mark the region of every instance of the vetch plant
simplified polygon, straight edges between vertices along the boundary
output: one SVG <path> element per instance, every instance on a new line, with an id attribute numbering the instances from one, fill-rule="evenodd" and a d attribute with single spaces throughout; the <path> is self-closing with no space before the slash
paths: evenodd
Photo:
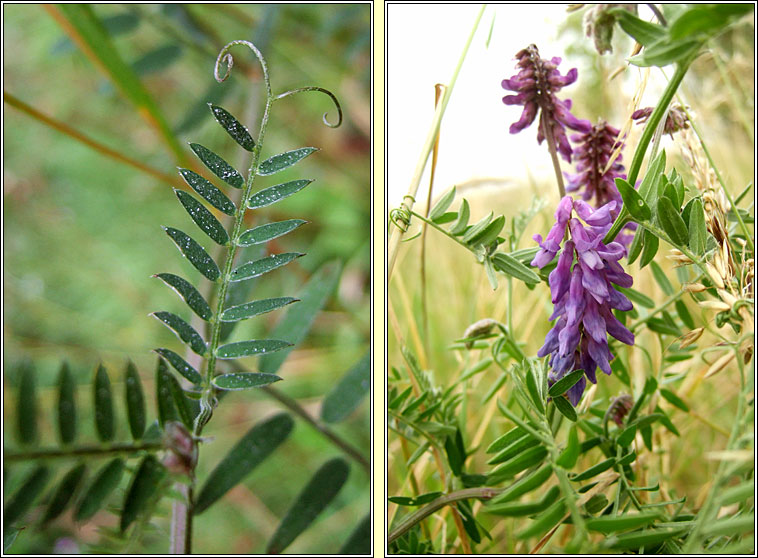
<path id="1" fill-rule="evenodd" d="M 645 21 L 628 4 L 587 8 L 587 29 L 601 53 L 611 51 L 611 37 L 619 29 L 636 42 L 629 63 L 644 68 L 676 67 L 656 105 L 649 109 L 627 108 L 627 125 L 615 129 L 604 114 L 591 115 L 596 126 L 567 111 L 572 105 L 555 95 L 570 83 L 581 93 L 582 80 L 575 69 L 562 76 L 558 58 L 543 60 L 534 44 L 515 54 L 520 72 L 502 84 L 518 94 L 503 98 L 505 104 L 523 106 L 520 119 L 509 127 L 511 133 L 521 132 L 541 115 L 538 142 L 548 142 L 560 199 L 525 248 L 522 239 L 544 202 L 509 218 L 488 204 L 488 215 L 477 222 L 475 200 L 464 198 L 456 208 L 456 188 L 450 188 L 424 216 L 403 206 L 390 214 L 392 223 L 410 232 L 415 224 L 432 228 L 473 254 L 493 291 L 504 277 L 508 292 L 496 291 L 492 301 L 460 268 L 436 283 L 436 297 L 446 301 L 427 340 L 418 326 L 409 263 L 391 291 L 389 309 L 393 329 L 388 394 L 390 482 L 388 549 L 393 554 L 444 553 L 637 553 L 641 554 L 744 553 L 754 552 L 753 374 L 754 264 L 753 206 L 745 203 L 753 185 L 734 185 L 736 170 L 719 169 L 700 130 L 701 122 L 678 89 L 688 71 L 707 48 L 715 53 L 718 36 L 731 31 L 754 8 L 742 5 L 650 6 L 655 22 Z M 645 123 L 639 139 L 629 132 L 633 119 Z M 623 148 L 634 150 L 627 170 L 621 161 Z M 576 168 L 563 170 L 557 152 Z M 502 195 L 510 202 L 519 196 L 510 190 Z M 445 325 L 458 319 L 453 337 Z M 435 348 L 434 337 L 446 340 Z"/>
<path id="2" fill-rule="evenodd" d="M 221 248 L 216 258 L 193 235 L 166 225 L 163 229 L 185 258 L 213 286 L 207 299 L 191 281 L 167 271 L 155 275 L 182 298 L 195 316 L 193 324 L 176 313 L 161 311 L 151 314 L 175 333 L 193 355 L 166 347 L 155 348 L 158 357 L 155 379 L 157 421 L 148 425 L 145 396 L 140 375 L 130 361 L 122 378 L 131 441 L 119 441 L 113 391 L 106 367 L 97 366 L 91 394 L 97 443 L 80 443 L 76 383 L 66 363 L 60 368 L 57 409 L 60 448 L 39 448 L 37 391 L 33 365 L 24 363 L 18 371 L 17 439 L 21 448 L 4 452 L 5 465 L 30 462 L 36 465 L 4 504 L 5 548 L 9 549 L 27 526 L 44 527 L 71 507 L 77 522 L 89 521 L 111 502 L 124 477 L 130 479 L 117 511 L 120 517 L 118 527 L 104 530 L 107 537 L 99 549 L 112 552 L 122 544 L 128 552 L 134 543 L 154 530 L 151 520 L 165 496 L 173 499 L 168 548 L 173 553 L 192 553 L 193 519 L 210 508 L 287 440 L 296 425 L 291 413 L 276 413 L 251 427 L 204 479 L 196 467 L 214 440 L 201 435 L 226 393 L 258 387 L 319 432 L 346 456 L 328 459 L 300 491 L 265 547 L 268 553 L 282 553 L 336 499 L 348 479 L 351 459 L 368 472 L 370 464 L 364 455 L 328 426 L 348 417 L 369 390 L 370 362 L 368 355 L 355 362 L 323 401 L 319 419 L 312 416 L 295 401 L 269 385 L 282 379 L 277 373 L 289 348 L 302 339 L 339 280 L 340 267 L 331 262 L 316 272 L 298 297 L 284 296 L 249 301 L 251 281 L 281 268 L 305 254 L 293 251 L 264 256 L 260 248 L 307 223 L 303 218 L 264 222 L 245 230 L 247 212 L 260 212 L 308 187 L 313 180 L 300 179 L 257 185 L 319 150 L 314 147 L 302 147 L 264 158 L 265 138 L 273 107 L 281 100 L 299 93 L 314 91 L 327 95 L 337 110 L 336 122 L 323 117 L 324 124 L 334 128 L 342 123 L 342 109 L 335 95 L 320 87 L 301 87 L 274 95 L 265 59 L 253 43 L 233 40 L 220 51 L 213 74 L 219 82 L 226 80 L 234 62 L 228 51 L 237 44 L 249 47 L 261 66 L 266 101 L 256 136 L 220 105 L 208 104 L 216 121 L 252 158 L 245 176 L 220 156 L 197 142 L 189 147 L 213 176 L 240 194 L 232 197 L 202 175 L 188 168 L 179 168 L 180 175 L 197 196 L 180 189 L 173 190 L 180 203 L 200 231 Z M 301 309 L 287 314 L 274 329 L 281 338 L 228 341 L 235 324 L 292 305 Z M 370 542 L 370 515 L 364 516 L 341 541 L 341 553 L 368 553 Z M 58 462 L 76 461 L 51 492 L 45 490 Z M 260 355 L 260 371 L 250 371 L 236 362 L 238 358 Z M 104 458 L 110 459 L 93 473 L 90 461 Z M 232 218 L 227 228 L 216 216 L 219 212 Z M 43 499 L 44 512 L 34 514 L 36 500 Z"/>

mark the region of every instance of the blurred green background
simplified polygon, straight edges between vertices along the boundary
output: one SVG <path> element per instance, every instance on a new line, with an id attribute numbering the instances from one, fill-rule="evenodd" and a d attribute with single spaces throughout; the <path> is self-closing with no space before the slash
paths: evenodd
<path id="1" fill-rule="evenodd" d="M 227 82 L 216 84 L 212 71 L 218 51 L 230 40 L 245 39 L 254 42 L 267 60 L 274 94 L 313 84 L 333 91 L 343 106 L 345 121 L 339 129 L 329 129 L 320 122 L 324 111 L 332 123 L 337 115 L 327 96 L 308 92 L 274 104 L 262 157 L 311 144 L 322 149 L 291 170 L 256 184 L 260 188 L 299 177 L 317 180 L 298 194 L 249 218 L 245 225 L 290 218 L 304 218 L 310 223 L 276 242 L 269 251 L 302 251 L 309 255 L 257 281 L 251 298 L 296 295 L 313 272 L 326 262 L 339 259 L 344 267 L 337 289 L 304 341 L 290 355 L 279 373 L 286 379 L 275 386 L 318 417 L 321 399 L 341 376 L 370 348 L 370 4 L 314 5 L 92 5 L 119 55 L 129 64 L 167 122 L 183 153 L 178 156 L 113 82 L 68 36 L 53 7 L 7 4 L 3 6 L 4 94 L 3 318 L 4 416 L 13 424 L 16 363 L 31 358 L 37 370 L 44 447 L 56 444 L 53 416 L 58 368 L 65 358 L 79 381 L 81 440 L 94 440 L 88 386 L 99 361 L 108 368 L 117 394 L 127 358 L 136 362 L 148 395 L 149 417 L 156 417 L 152 395 L 155 361 L 151 348 L 163 346 L 184 351 L 172 333 L 147 314 L 163 309 L 190 318 L 182 300 L 151 275 L 165 271 L 181 275 L 207 293 L 208 286 L 160 229 L 161 224 L 186 230 L 208 248 L 171 190 L 171 184 L 109 157 L 46 125 L 9 103 L 9 95 L 117 152 L 171 176 L 182 188 L 175 166 L 189 166 L 210 178 L 187 146 L 189 141 L 203 144 L 246 173 L 250 159 L 216 123 L 205 103 L 214 101 L 236 116 L 257 136 L 264 89 L 258 63 L 246 48 L 234 47 L 235 68 Z M 316 469 L 340 451 L 298 419 L 293 436 L 239 486 L 195 522 L 195 553 L 261 553 L 283 514 Z M 286 550 L 293 553 L 335 553 L 359 519 L 369 512 L 369 478 L 353 461 L 350 478 L 315 530 L 310 529 Z M 277 402 L 254 390 L 229 394 L 204 432 L 216 440 L 202 448 L 198 476 L 201 482 L 227 449 L 256 422 L 281 408 Z M 94 529 L 77 527 L 66 515 L 42 535 L 17 539 L 12 552 L 50 552 L 63 536 L 90 543 L 99 539 Z M 370 456 L 370 411 L 367 397 L 352 417 L 334 427 L 339 435 Z M 249 339 L 267 333 L 284 314 L 280 311 L 239 324 L 231 340 Z M 146 536 L 141 552 L 164 553 L 167 547 L 165 531 Z M 128 439 L 123 402 L 117 395 L 117 439 Z M 157 524 L 168 527 L 168 505 L 164 500 Z M 6 477 L 8 490 L 24 475 L 13 472 Z M 102 517 L 100 524 L 115 524 L 116 516 Z M 14 433 L 6 426 L 7 447 Z M 253 369 L 254 358 L 241 361 Z"/>

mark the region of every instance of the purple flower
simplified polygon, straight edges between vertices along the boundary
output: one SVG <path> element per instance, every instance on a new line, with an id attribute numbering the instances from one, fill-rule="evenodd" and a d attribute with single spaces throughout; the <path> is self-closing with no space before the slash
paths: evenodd
<path id="1" fill-rule="evenodd" d="M 620 131 L 602 120 L 588 132 L 571 136 L 572 143 L 579 146 L 575 149 L 577 162 L 576 169 L 578 174 L 570 175 L 566 174 L 568 181 L 566 188 L 567 192 L 581 192 L 583 201 L 591 201 L 597 207 L 604 206 L 612 201 L 616 202 L 616 208 L 611 213 L 612 219 L 616 218 L 623 202 L 615 184 L 615 177 L 626 178 L 625 168 L 621 163 L 622 157 L 619 151 L 615 158 L 611 161 L 614 150 L 620 146 L 616 141 Z M 627 247 L 631 243 L 633 236 L 622 232 L 614 239 Z M 628 231 L 633 231 L 637 228 L 636 223 L 629 223 L 623 228 Z"/>
<path id="2" fill-rule="evenodd" d="M 515 134 L 531 125 L 539 112 L 540 116 L 538 135 L 538 143 L 543 143 L 545 128 L 551 131 L 556 143 L 556 147 L 566 161 L 571 162 L 572 149 L 566 136 L 565 127 L 585 133 L 592 129 L 589 121 L 578 119 L 569 112 L 572 104 L 570 99 L 564 101 L 557 98 L 555 94 L 563 87 L 577 80 L 577 69 L 573 68 L 564 76 L 556 69 L 562 59 L 554 56 L 550 61 L 541 58 L 536 45 L 531 45 L 516 53 L 518 73 L 510 78 L 502 81 L 502 88 L 513 91 L 518 95 L 505 95 L 502 101 L 507 105 L 520 105 L 524 107 L 520 119 L 510 126 L 510 133 Z"/>
<path id="3" fill-rule="evenodd" d="M 540 250 L 532 262 L 532 266 L 544 267 L 558 255 L 557 265 L 548 278 L 554 310 L 550 319 L 556 321 L 538 352 L 539 357 L 550 355 L 549 363 L 551 368 L 548 378 L 551 384 L 572 371 L 581 369 L 592 383 L 596 383 L 596 369 L 600 368 L 606 375 L 611 373 L 610 361 L 614 358 L 608 349 L 607 334 L 628 345 L 634 345 L 634 336 L 612 313 L 612 309 L 627 311 L 633 308 L 627 297 L 615 289 L 614 285 L 630 288 L 633 278 L 625 273 L 618 261 L 625 255 L 625 248 L 619 242 L 603 243 L 603 238 L 610 228 L 619 205 L 614 199 L 596 210 L 584 201 L 565 196 L 560 202 L 556 215 L 556 221 L 544 243 L 540 235 L 533 236 L 540 246 Z M 584 377 L 566 393 L 573 406 L 578 403 L 586 386 L 586 381 Z"/>

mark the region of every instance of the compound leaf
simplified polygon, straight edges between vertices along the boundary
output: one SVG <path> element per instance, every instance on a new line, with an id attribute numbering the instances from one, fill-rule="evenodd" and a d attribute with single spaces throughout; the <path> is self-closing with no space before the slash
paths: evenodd
<path id="1" fill-rule="evenodd" d="M 217 121 L 238 144 L 246 150 L 252 152 L 255 146 L 255 143 L 247 128 L 239 122 L 236 118 L 223 108 L 209 103 L 208 105 Z"/>

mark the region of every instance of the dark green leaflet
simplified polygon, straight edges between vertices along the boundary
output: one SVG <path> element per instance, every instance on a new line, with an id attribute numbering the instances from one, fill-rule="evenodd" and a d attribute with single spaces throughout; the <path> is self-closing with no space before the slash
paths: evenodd
<path id="1" fill-rule="evenodd" d="M 163 227 L 164 231 L 170 236 L 180 250 L 193 266 L 207 278 L 212 281 L 216 281 L 220 276 L 220 271 L 217 265 L 203 247 L 185 233 L 177 229 L 170 227 Z"/>
<path id="2" fill-rule="evenodd" d="M 229 241 L 229 235 L 221 224 L 206 207 L 190 194 L 181 190 L 175 189 L 175 192 L 180 202 L 197 226 L 213 240 L 220 245 L 226 245 Z"/>
<path id="3" fill-rule="evenodd" d="M 153 315 L 174 331 L 179 338 L 184 342 L 188 344 L 193 351 L 202 356 L 206 353 L 207 349 L 206 345 L 199 333 L 189 324 L 177 315 L 167 312 L 154 312 Z"/>
<path id="4" fill-rule="evenodd" d="M 260 191 L 253 195 L 248 202 L 249 209 L 256 209 L 270 205 L 290 196 L 304 188 L 314 180 L 302 179 L 279 184 Z"/>
<path id="5" fill-rule="evenodd" d="M 257 174 L 264 176 L 273 174 L 289 167 L 295 164 L 312 153 L 319 150 L 313 147 L 305 147 L 276 155 L 262 162 L 259 166 Z"/>
<path id="6" fill-rule="evenodd" d="M 223 108 L 209 103 L 209 106 L 214 116 L 218 122 L 237 143 L 245 149 L 252 152 L 255 146 L 255 143 L 247 128 L 243 125 L 233 116 Z"/>
<path id="7" fill-rule="evenodd" d="M 200 317 L 207 321 L 211 319 L 212 315 L 211 308 L 202 296 L 193 285 L 179 276 L 169 273 L 160 273 L 153 276 L 159 278 L 176 291 L 186 302 L 191 309 Z"/>
<path id="8" fill-rule="evenodd" d="M 239 281 L 257 277 L 287 264 L 297 258 L 301 257 L 306 254 L 298 253 L 285 253 L 281 254 L 276 254 L 248 263 L 242 265 L 233 270 L 231 274 L 231 282 Z"/>
<path id="9" fill-rule="evenodd" d="M 218 155 L 201 145 L 196 143 L 189 143 L 190 147 L 206 166 L 210 170 L 219 178 L 231 186 L 240 189 L 244 184 L 244 180 L 241 174 Z"/>
<path id="10" fill-rule="evenodd" d="M 228 215 L 233 215 L 236 209 L 234 204 L 225 194 L 214 185 L 203 177 L 192 171 L 187 169 L 179 168 L 179 171 L 186 183 L 196 192 L 205 199 L 212 205 Z"/>
<path id="11" fill-rule="evenodd" d="M 307 221 L 299 219 L 288 220 L 264 224 L 244 232 L 237 238 L 237 246 L 248 246 L 263 243 L 273 239 L 277 238 L 286 234 L 306 223 Z"/>

